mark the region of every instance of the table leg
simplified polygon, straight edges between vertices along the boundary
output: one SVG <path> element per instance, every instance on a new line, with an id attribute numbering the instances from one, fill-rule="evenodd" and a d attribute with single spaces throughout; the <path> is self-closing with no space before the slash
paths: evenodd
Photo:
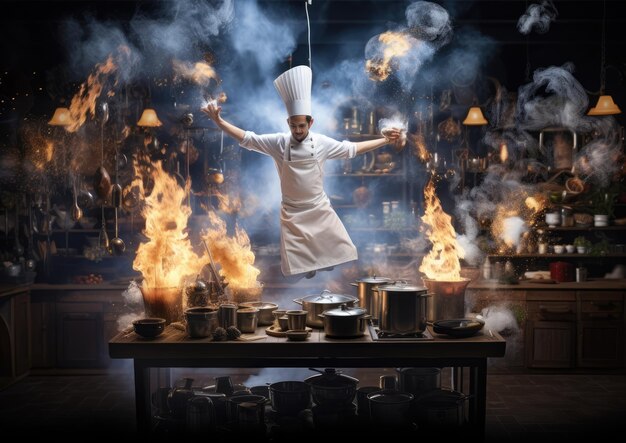
<path id="1" fill-rule="evenodd" d="M 487 372 L 486 359 L 482 359 L 475 365 L 470 368 L 470 388 L 469 411 L 469 416 L 477 437 L 480 440 L 484 439 L 485 431 L 486 405 L 486 390 Z"/>
<path id="2" fill-rule="evenodd" d="M 145 366 L 142 362 L 134 359 L 134 370 L 135 392 L 136 411 L 137 429 L 140 434 L 146 434 L 151 432 L 152 417 L 151 410 L 150 387 L 150 368 Z"/>

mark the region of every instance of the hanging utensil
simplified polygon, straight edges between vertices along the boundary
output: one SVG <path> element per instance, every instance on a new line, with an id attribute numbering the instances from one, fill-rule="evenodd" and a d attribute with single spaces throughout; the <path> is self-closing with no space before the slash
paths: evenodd
<path id="1" fill-rule="evenodd" d="M 120 255 L 124 253 L 125 249 L 125 242 L 119 237 L 118 228 L 118 207 L 115 207 L 114 211 L 115 217 L 115 237 L 110 240 L 110 248 L 113 254 Z"/>
<path id="2" fill-rule="evenodd" d="M 109 247 L 110 245 L 108 235 L 106 231 L 106 221 L 104 211 L 104 206 L 102 206 L 101 209 L 102 213 L 102 217 L 101 228 L 99 235 L 99 244 L 101 248 L 107 251 L 109 251 Z"/>
<path id="3" fill-rule="evenodd" d="M 76 222 L 77 221 L 82 218 L 83 214 L 82 210 L 78 204 L 77 195 L 76 180 L 74 177 L 73 182 L 73 205 L 71 211 L 71 219 Z"/>

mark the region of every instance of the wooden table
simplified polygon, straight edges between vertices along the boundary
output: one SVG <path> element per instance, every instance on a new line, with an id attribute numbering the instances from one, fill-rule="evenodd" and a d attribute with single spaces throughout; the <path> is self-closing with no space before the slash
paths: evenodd
<path id="1" fill-rule="evenodd" d="M 307 342 L 289 341 L 285 338 L 265 335 L 265 327 L 259 327 L 255 335 L 265 336 L 264 339 L 252 341 L 230 341 L 214 342 L 209 339 L 190 339 L 184 331 L 168 325 L 162 335 L 154 339 L 143 339 L 133 332 L 121 333 L 109 341 L 109 353 L 112 358 L 134 359 L 134 370 L 137 423 L 139 432 L 151 431 L 152 415 L 150 394 L 152 368 L 230 368 L 301 367 L 368 368 L 408 367 L 436 367 L 469 368 L 468 394 L 469 398 L 469 422 L 472 433 L 481 439 L 484 435 L 485 424 L 487 357 L 504 357 L 506 342 L 498 333 L 485 330 L 472 337 L 454 339 L 432 333 L 433 339 L 422 341 L 373 341 L 369 334 L 355 339 L 327 339 L 322 330 L 314 330 Z M 456 390 L 463 391 L 463 381 L 461 375 L 460 386 Z"/>

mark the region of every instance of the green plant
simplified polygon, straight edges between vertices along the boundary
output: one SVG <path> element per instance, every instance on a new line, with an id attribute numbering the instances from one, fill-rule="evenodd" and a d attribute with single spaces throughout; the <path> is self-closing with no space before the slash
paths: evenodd
<path id="1" fill-rule="evenodd" d="M 617 193 L 611 190 L 607 189 L 599 189 L 594 193 L 592 194 L 591 199 L 592 209 L 593 213 L 598 215 L 602 214 L 607 215 L 612 218 L 614 214 L 614 205 Z"/>
<path id="2" fill-rule="evenodd" d="M 586 237 L 582 236 L 579 236 L 574 239 L 573 244 L 574 246 L 578 247 L 583 246 L 587 248 L 590 248 L 592 244 Z"/>

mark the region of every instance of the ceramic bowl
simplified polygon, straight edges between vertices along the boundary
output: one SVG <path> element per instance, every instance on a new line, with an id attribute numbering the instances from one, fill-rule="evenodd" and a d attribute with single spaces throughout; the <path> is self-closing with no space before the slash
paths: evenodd
<path id="1" fill-rule="evenodd" d="M 554 251 L 557 255 L 558 254 L 564 253 L 565 249 L 566 248 L 562 245 L 555 245 L 554 247 Z"/>
<path id="2" fill-rule="evenodd" d="M 141 336 L 145 338 L 153 338 L 158 336 L 164 331 L 166 320 L 162 318 L 151 317 L 147 318 L 144 318 L 133 321 L 133 326 L 136 333 Z"/>

